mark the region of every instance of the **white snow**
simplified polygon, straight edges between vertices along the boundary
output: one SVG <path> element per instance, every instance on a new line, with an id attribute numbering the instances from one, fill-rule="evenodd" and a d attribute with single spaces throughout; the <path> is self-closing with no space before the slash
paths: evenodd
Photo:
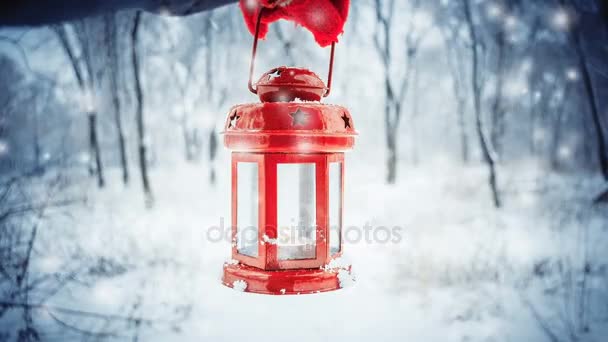
<path id="1" fill-rule="evenodd" d="M 346 268 L 352 265 L 343 257 L 337 257 L 339 258 L 334 258 L 330 260 L 330 262 L 322 267 L 323 269 L 327 271 L 331 271 L 335 269 Z"/>
<path id="2" fill-rule="evenodd" d="M 338 272 L 338 277 L 339 283 L 341 288 L 349 287 L 353 285 L 355 281 L 355 278 L 351 273 L 344 269 L 340 269 Z"/>
<path id="3" fill-rule="evenodd" d="M 278 241 L 276 238 L 270 239 L 265 233 L 263 236 L 263 242 L 261 243 L 267 243 L 272 245 L 276 245 Z"/>
<path id="4" fill-rule="evenodd" d="M 544 288 L 544 280 L 533 277 L 535 267 L 544 260 L 556 261 L 576 250 L 579 224 L 559 206 L 548 207 L 553 196 L 591 192 L 598 180 L 591 177 L 583 182 L 556 176 L 547 178 L 539 193 L 533 180 L 538 179 L 530 164 L 502 171 L 502 180 L 511 187 L 505 192 L 507 207 L 498 213 L 491 209 L 482 167 L 459 168 L 443 164 L 405 171 L 399 185 L 394 188 L 383 185 L 368 168 L 382 168 L 382 164 L 354 158 L 347 161 L 350 170 L 345 181 L 345 225 L 403 226 L 402 239 L 397 243 L 347 243 L 344 247 L 344 257 L 332 260 L 324 269 L 338 272 L 340 286 L 348 289 L 309 295 L 291 296 L 237 295 L 221 283 L 222 266 L 230 257 L 230 241 L 210 242 L 205 239 L 206 228 L 217 225 L 219 218 L 230 216 L 229 170 L 226 158 L 219 165 L 217 186 L 193 186 L 200 177 L 199 167 L 184 166 L 152 171 L 157 201 L 153 210 L 146 210 L 137 187 L 123 189 L 119 184 L 99 192 L 94 188 L 87 192 L 90 205 L 70 213 L 78 221 L 61 225 L 67 234 L 45 236 L 48 229 L 41 231 L 41 239 L 55 246 L 69 245 L 73 236 L 90 255 L 101 255 L 134 265 L 123 275 L 106 279 L 90 289 L 73 284 L 48 303 L 114 313 L 141 296 L 146 316 L 173 317 L 175 308 L 188 308 L 188 316 L 180 324 L 180 333 L 142 330 L 142 340 L 155 341 L 178 339 L 182 341 L 243 339 L 258 341 L 292 336 L 293 341 L 307 341 L 322 338 L 357 341 L 414 338 L 427 341 L 476 340 L 513 340 L 544 341 L 544 335 L 521 300 L 522 292 L 548 318 L 559 299 L 537 294 Z M 602 220 L 584 225 L 593 235 L 602 225 Z M 352 264 L 357 273 L 357 285 L 352 287 L 355 278 L 342 268 Z M 247 282 L 238 281 L 230 285 L 237 291 L 246 290 Z M 606 239 L 596 239 L 594 250 L 600 251 Z M 50 258 L 45 267 L 56 269 L 57 261 Z M 107 177 L 119 179 L 118 170 L 112 170 Z M 595 287 L 603 284 L 598 279 L 588 282 Z M 554 235 L 554 229 L 561 229 L 562 235 Z M 266 328 L 269 321 L 273 321 L 273 329 Z"/>
<path id="5" fill-rule="evenodd" d="M 232 283 L 232 287 L 234 290 L 243 292 L 246 290 L 247 286 L 248 285 L 246 281 L 242 280 L 237 280 Z"/>

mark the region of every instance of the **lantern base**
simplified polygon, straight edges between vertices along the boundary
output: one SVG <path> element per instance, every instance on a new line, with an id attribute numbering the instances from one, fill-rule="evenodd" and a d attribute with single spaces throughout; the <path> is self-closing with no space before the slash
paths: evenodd
<path id="1" fill-rule="evenodd" d="M 348 283 L 353 281 L 351 266 L 328 269 L 305 269 L 269 271 L 245 265 L 240 263 L 232 264 L 227 264 L 224 264 L 224 271 L 222 282 L 224 285 L 241 291 L 261 294 L 276 295 L 286 295 L 309 294 L 338 290 Z"/>

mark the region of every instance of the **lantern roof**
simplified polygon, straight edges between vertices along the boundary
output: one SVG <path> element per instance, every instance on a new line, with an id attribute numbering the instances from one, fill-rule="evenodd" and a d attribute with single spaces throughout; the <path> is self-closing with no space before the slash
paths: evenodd
<path id="1" fill-rule="evenodd" d="M 336 152 L 350 150 L 354 144 L 354 138 L 357 134 L 350 112 L 343 106 L 322 104 L 318 102 L 264 102 L 260 103 L 237 105 L 231 109 L 225 123 L 224 137 L 225 145 L 232 150 L 243 151 L 291 152 Z"/>
<path id="2" fill-rule="evenodd" d="M 262 75 L 256 85 L 257 93 L 262 102 L 289 102 L 298 99 L 305 101 L 320 101 L 327 89 L 323 81 L 313 72 L 303 68 L 288 67 L 282 66 L 270 70 Z"/>

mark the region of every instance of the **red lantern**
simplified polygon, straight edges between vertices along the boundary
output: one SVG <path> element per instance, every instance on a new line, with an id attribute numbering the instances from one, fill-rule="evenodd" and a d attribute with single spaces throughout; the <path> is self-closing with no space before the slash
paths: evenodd
<path id="1" fill-rule="evenodd" d="M 303 294 L 335 290 L 340 288 L 345 279 L 351 279 L 350 265 L 338 265 L 343 246 L 341 238 L 344 176 L 344 152 L 353 148 L 356 133 L 350 113 L 345 107 L 320 103 L 321 98 L 327 96 L 330 91 L 335 44 L 332 44 L 327 87 L 316 74 L 305 69 L 289 67 L 278 67 L 262 75 L 254 88 L 252 81 L 258 36 L 256 31 L 253 49 L 249 81 L 249 89 L 260 97 L 261 103 L 238 105 L 231 109 L 225 124 L 224 143 L 232 152 L 232 261 L 224 265 L 223 284 L 247 292 L 267 294 Z"/>

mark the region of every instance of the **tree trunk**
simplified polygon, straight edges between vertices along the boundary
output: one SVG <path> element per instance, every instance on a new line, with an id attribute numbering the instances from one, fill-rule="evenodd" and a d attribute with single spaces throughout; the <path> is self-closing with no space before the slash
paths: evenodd
<path id="1" fill-rule="evenodd" d="M 121 120 L 120 110 L 116 107 L 121 106 L 115 102 L 115 116 L 114 118 L 117 134 L 122 172 L 122 178 L 125 185 L 129 183 L 129 172 L 127 155 L 126 150 L 126 144 L 123 130 Z"/>
<path id="2" fill-rule="evenodd" d="M 91 154 L 94 159 L 95 167 L 95 173 L 97 177 L 98 185 L 102 189 L 105 185 L 105 181 L 103 171 L 100 148 L 97 135 L 97 113 L 93 111 L 88 113 L 89 130 L 90 148 Z"/>
<path id="3" fill-rule="evenodd" d="M 391 112 L 393 109 L 393 102 L 391 89 L 387 78 L 386 83 L 386 93 L 385 118 L 386 140 L 388 153 L 387 160 L 387 171 L 386 182 L 389 184 L 396 184 L 397 164 L 397 147 L 396 136 L 397 120 L 391 120 Z"/>
<path id="4" fill-rule="evenodd" d="M 140 69 L 138 57 L 138 43 L 139 29 L 141 21 L 141 11 L 136 11 L 131 34 L 132 46 L 132 62 L 134 78 L 134 85 L 136 101 L 136 118 L 138 149 L 139 165 L 143 191 L 145 198 L 145 202 L 148 207 L 153 206 L 154 200 L 149 180 L 147 162 L 147 149 L 145 135 L 145 129 L 143 107 L 143 95 L 140 78 Z"/>
<path id="5" fill-rule="evenodd" d="M 397 146 L 396 142 L 394 129 L 390 125 L 390 124 L 387 119 L 386 123 L 387 129 L 387 136 L 386 134 L 387 142 L 388 153 L 387 162 L 387 173 L 386 182 L 389 184 L 395 184 L 396 180 L 397 164 Z"/>
<path id="6" fill-rule="evenodd" d="M 608 33 L 608 1 L 604 0 L 599 0 L 599 4 L 600 12 L 605 29 L 607 35 Z"/>
<path id="7" fill-rule="evenodd" d="M 502 136 L 504 133 L 504 114 L 505 114 L 502 102 L 503 93 L 504 73 L 506 59 L 505 42 L 505 34 L 502 29 L 497 35 L 496 40 L 498 50 L 497 55 L 496 76 L 496 83 L 494 99 L 492 106 L 492 114 L 491 137 L 492 144 L 497 150 L 502 151 Z"/>
<path id="8" fill-rule="evenodd" d="M 184 140 L 184 157 L 187 162 L 191 162 L 194 160 L 193 149 L 193 143 L 190 130 L 189 131 L 187 120 L 187 113 L 184 112 L 182 117 L 180 121 L 180 126 L 182 131 L 182 135 Z"/>
<path id="9" fill-rule="evenodd" d="M 562 134 L 564 117 L 566 110 L 566 104 L 562 102 L 561 106 L 557 110 L 556 116 L 554 124 L 554 130 L 552 139 L 551 143 L 550 154 L 550 165 L 553 170 L 558 170 L 560 165 L 560 160 L 559 153 L 560 145 Z M 564 98 L 568 98 L 569 86 L 566 86 L 566 88 L 564 91 Z"/>
<path id="10" fill-rule="evenodd" d="M 418 132 L 417 121 L 419 113 L 420 105 L 419 97 L 417 95 L 419 91 L 419 73 L 414 65 L 412 77 L 412 94 L 411 101 L 412 101 L 410 121 L 410 147 L 411 159 L 412 165 L 416 166 L 419 162 L 418 141 Z"/>
<path id="11" fill-rule="evenodd" d="M 217 154 L 217 149 L 218 147 L 217 136 L 214 128 L 210 133 L 209 140 L 209 156 L 210 178 L 210 182 L 211 184 L 215 184 L 216 180 L 215 163 L 214 164 Z"/>
<path id="12" fill-rule="evenodd" d="M 122 125 L 121 114 L 121 108 L 120 97 L 118 89 L 118 77 L 119 61 L 117 49 L 117 45 L 116 22 L 114 14 L 108 14 L 105 19 L 106 39 L 106 46 L 110 68 L 110 83 L 112 98 L 112 102 L 114 109 L 114 122 L 116 130 L 122 174 L 122 179 L 124 184 L 128 184 L 129 180 L 129 173 L 124 132 Z"/>
<path id="13" fill-rule="evenodd" d="M 449 36 L 443 29 L 442 32 L 448 53 L 446 56 L 453 80 L 452 84 L 453 88 L 453 92 L 456 100 L 457 122 L 459 130 L 460 150 L 460 157 L 464 165 L 469 161 L 468 136 L 466 126 L 466 110 L 467 100 L 466 95 L 464 92 L 464 66 L 462 61 L 463 57 L 458 51 L 458 47 L 454 42 L 453 36 Z"/>
<path id="14" fill-rule="evenodd" d="M 461 156 L 462 161 L 464 164 L 468 163 L 469 157 L 468 140 L 468 136 L 466 128 L 465 110 L 466 106 L 466 100 L 459 98 L 457 101 L 458 123 L 460 136 Z"/>
<path id="15" fill-rule="evenodd" d="M 375 0 L 374 3 L 378 28 L 379 28 L 374 35 L 374 44 L 376 49 L 380 56 L 384 68 L 385 106 L 385 128 L 387 151 L 387 169 L 386 182 L 393 185 L 396 181 L 397 167 L 397 154 L 396 131 L 399 123 L 400 105 L 396 98 L 391 83 L 391 73 L 390 66 L 392 49 L 390 35 L 395 3 L 394 0 L 389 1 L 388 6 L 388 13 L 383 13 L 383 3 L 379 0 Z M 405 89 L 405 86 L 401 88 Z"/>
<path id="16" fill-rule="evenodd" d="M 583 49 L 581 38 L 581 32 L 580 28 L 576 28 L 572 34 L 572 37 L 577 55 L 581 74 L 587 97 L 592 116 L 592 120 L 596 135 L 597 145 L 597 155 L 601 170 L 604 180 L 608 181 L 608 149 L 606 145 L 605 134 L 603 128 L 601 114 L 600 115 L 596 97 L 595 90 L 587 62 L 587 58 Z"/>
<path id="17" fill-rule="evenodd" d="M 473 22 L 471 10 L 470 0 L 463 0 L 466 20 L 472 43 L 471 48 L 472 55 L 471 64 L 472 71 L 471 76 L 471 80 L 474 98 L 474 108 L 476 120 L 476 129 L 484 160 L 488 166 L 489 172 L 489 185 L 492 193 L 494 205 L 497 209 L 501 207 L 501 202 L 497 186 L 496 164 L 495 157 L 485 133 L 481 116 L 481 86 L 479 66 L 479 43 L 475 27 Z"/>
<path id="18" fill-rule="evenodd" d="M 34 161 L 34 170 L 35 174 L 39 175 L 43 174 L 44 168 L 42 164 L 41 157 L 40 135 L 39 128 L 39 118 L 37 105 L 34 110 L 33 131 L 33 139 Z"/>

